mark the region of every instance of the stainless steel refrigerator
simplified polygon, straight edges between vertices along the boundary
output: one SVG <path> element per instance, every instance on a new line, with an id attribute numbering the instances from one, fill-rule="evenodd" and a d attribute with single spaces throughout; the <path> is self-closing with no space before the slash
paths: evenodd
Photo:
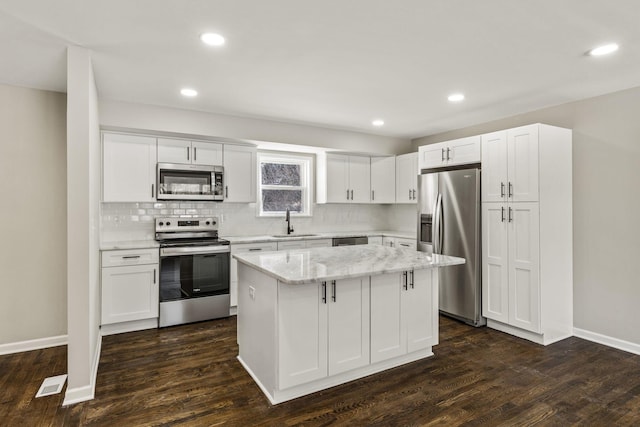
<path id="1" fill-rule="evenodd" d="M 466 264 L 439 269 L 439 308 L 441 313 L 475 326 L 486 325 L 486 319 L 481 316 L 481 265 L 480 242 L 481 236 L 480 175 L 480 167 L 471 167 L 465 164 L 464 168 L 423 170 L 418 182 L 418 250 L 461 257 L 466 259 Z"/>

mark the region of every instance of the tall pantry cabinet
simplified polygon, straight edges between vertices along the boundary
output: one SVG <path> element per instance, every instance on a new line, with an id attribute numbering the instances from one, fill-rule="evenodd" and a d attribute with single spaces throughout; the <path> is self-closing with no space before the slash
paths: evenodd
<path id="1" fill-rule="evenodd" d="M 570 130 L 542 124 L 535 124 L 488 134 L 482 136 L 482 274 L 483 314 L 487 319 L 487 326 L 545 345 L 571 336 L 573 332 L 572 221 L 572 135 Z"/>

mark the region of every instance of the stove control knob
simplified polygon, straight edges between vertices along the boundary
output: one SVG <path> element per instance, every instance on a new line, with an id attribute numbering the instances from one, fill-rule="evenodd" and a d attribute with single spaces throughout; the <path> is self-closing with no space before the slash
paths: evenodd
<path id="1" fill-rule="evenodd" d="M 169 222 L 167 222 L 166 225 L 169 226 L 172 224 Z"/>
<path id="2" fill-rule="evenodd" d="M 207 226 L 210 225 L 210 221 L 206 221 L 206 223 L 205 223 Z"/>
<path id="3" fill-rule="evenodd" d="M 164 224 L 161 220 L 159 223 L 159 226 L 163 226 Z"/>
<path id="4" fill-rule="evenodd" d="M 212 225 L 216 225 L 218 223 L 216 221 L 212 221 Z"/>

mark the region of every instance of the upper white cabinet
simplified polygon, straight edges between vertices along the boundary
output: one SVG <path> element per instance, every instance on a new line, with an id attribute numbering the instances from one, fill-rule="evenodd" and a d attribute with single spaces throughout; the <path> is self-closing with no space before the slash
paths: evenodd
<path id="1" fill-rule="evenodd" d="M 483 314 L 487 319 L 488 326 L 545 345 L 567 337 L 573 333 L 572 202 L 572 187 L 571 130 L 536 124 L 482 135 L 482 276 Z"/>
<path id="2" fill-rule="evenodd" d="M 482 136 L 482 171 L 483 175 L 482 190 L 482 201 L 513 201 L 517 202 L 538 201 L 539 181 L 539 154 L 538 150 L 539 140 L 539 126 L 545 126 L 536 124 L 503 131 L 496 132 Z"/>
<path id="3" fill-rule="evenodd" d="M 419 170 L 425 169 L 481 162 L 481 136 L 473 136 L 439 143 L 420 146 L 418 149 L 419 157 Z"/>
<path id="4" fill-rule="evenodd" d="M 103 133 L 103 202 L 146 202 L 155 200 L 156 162 L 156 138 L 152 137 L 111 133 Z"/>
<path id="5" fill-rule="evenodd" d="M 417 203 L 417 186 L 419 170 L 418 169 L 418 152 L 415 152 L 402 155 L 396 156 L 396 203 L 400 203 L 413 204 Z"/>
<path id="6" fill-rule="evenodd" d="M 371 202 L 374 203 L 386 204 L 395 203 L 395 172 L 396 164 L 394 155 L 389 157 L 370 157 L 371 171 Z"/>
<path id="7" fill-rule="evenodd" d="M 370 199 L 370 157 L 327 153 L 320 153 L 317 158 L 317 188 L 316 195 L 317 203 L 369 203 Z"/>
<path id="8" fill-rule="evenodd" d="M 250 203 L 256 201 L 256 147 L 228 144 L 224 144 L 223 152 L 224 180 L 224 201 L 229 202 L 245 202 Z"/>
<path id="9" fill-rule="evenodd" d="M 217 166 L 223 164 L 223 144 L 219 143 L 199 141 L 193 141 L 177 139 L 158 138 L 157 143 L 157 158 L 158 162 L 191 164 L 210 165 Z"/>

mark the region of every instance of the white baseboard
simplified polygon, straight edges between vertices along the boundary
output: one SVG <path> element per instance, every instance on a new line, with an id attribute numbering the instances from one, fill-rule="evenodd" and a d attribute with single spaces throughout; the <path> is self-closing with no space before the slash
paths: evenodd
<path id="1" fill-rule="evenodd" d="M 102 336 L 98 336 L 98 340 L 93 362 L 91 376 L 89 385 L 75 388 L 67 388 L 62 406 L 66 406 L 94 399 L 95 395 L 95 388 L 97 379 L 97 375 L 101 351 Z"/>
<path id="2" fill-rule="evenodd" d="M 0 344 L 0 355 L 4 355 L 9 354 L 29 351 L 58 346 L 67 345 L 68 341 L 67 335 L 57 336 L 37 339 L 5 344 Z"/>
<path id="3" fill-rule="evenodd" d="M 100 332 L 102 336 L 124 333 L 143 330 L 150 329 L 158 329 L 158 318 L 151 318 L 153 319 L 148 319 L 110 324 L 102 325 L 100 328 Z"/>
<path id="4" fill-rule="evenodd" d="M 597 343 L 611 347 L 631 353 L 640 355 L 640 344 L 638 344 L 589 331 L 577 328 L 574 328 L 574 336 Z"/>

